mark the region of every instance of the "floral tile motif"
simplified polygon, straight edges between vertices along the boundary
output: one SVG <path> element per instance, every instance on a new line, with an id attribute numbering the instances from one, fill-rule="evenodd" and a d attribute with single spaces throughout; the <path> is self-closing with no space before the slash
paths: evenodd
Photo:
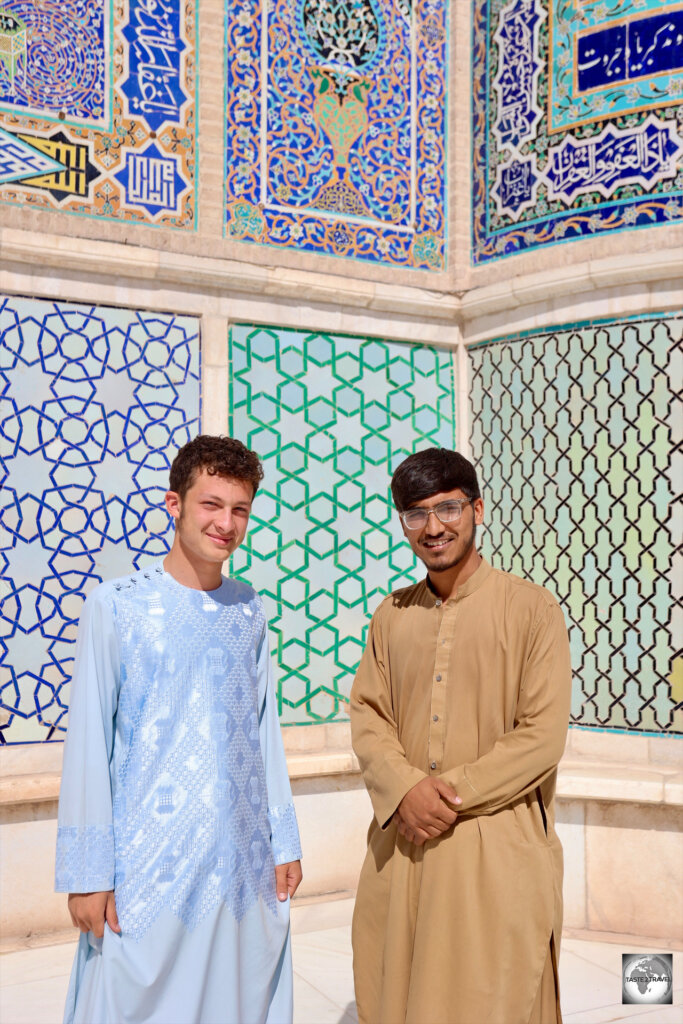
<path id="1" fill-rule="evenodd" d="M 374 338 L 302 332 L 274 327 L 235 325 L 231 332 L 231 431 L 261 455 L 266 476 L 256 498 L 246 543 L 233 556 L 231 569 L 261 591 L 269 618 L 277 676 L 281 722 L 288 725 L 347 720 L 349 691 L 362 652 L 371 613 L 387 593 L 424 575 L 403 535 L 389 495 L 391 471 L 413 451 L 433 445 L 454 447 L 455 436 L 453 352 Z"/>
<path id="2" fill-rule="evenodd" d="M 571 722 L 580 727 L 652 734 L 683 735 L 683 668 L 671 613 L 683 597 L 681 575 L 674 570 L 680 518 L 680 474 L 675 473 L 681 445 L 680 360 L 683 348 L 683 312 L 570 324 L 474 344 L 469 351 L 471 442 L 488 509 L 482 550 L 496 565 L 547 586 L 561 602 L 569 629 L 574 680 Z"/>
<path id="3" fill-rule="evenodd" d="M 446 158 L 447 4 L 444 0 L 358 0 L 352 4 L 329 0 L 240 0 L 227 8 L 226 235 L 232 239 L 412 268 L 443 270 L 446 263 Z"/>
<path id="4" fill-rule="evenodd" d="M 0 202 L 98 217 L 187 229 L 195 227 L 196 91 L 195 0 L 63 0 L 0 0 Z"/>
<path id="5" fill-rule="evenodd" d="M 124 574 L 166 553 L 172 539 L 172 525 L 161 504 L 168 485 L 169 456 L 199 431 L 199 341 L 196 318 L 0 296 L 0 592 L 0 744 L 64 739 L 76 627 L 84 597 L 98 582 Z"/>
<path id="6" fill-rule="evenodd" d="M 534 248 L 595 234 L 677 221 L 683 218 L 683 10 L 680 0 L 506 0 L 473 0 L 473 261 L 474 265 Z"/>

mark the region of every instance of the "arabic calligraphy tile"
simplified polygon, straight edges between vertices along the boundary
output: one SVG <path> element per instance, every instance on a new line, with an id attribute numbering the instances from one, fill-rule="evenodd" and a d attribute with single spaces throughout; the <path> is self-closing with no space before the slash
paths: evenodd
<path id="1" fill-rule="evenodd" d="M 472 259 L 475 264 L 535 247 L 609 231 L 666 223 L 681 217 L 683 154 L 679 148 L 683 134 L 675 108 L 683 99 L 683 75 L 672 70 L 679 60 L 680 1 L 644 0 L 638 9 L 624 7 L 622 0 L 584 1 L 579 6 L 562 0 L 473 0 L 473 176 Z M 652 59 L 652 75 L 633 77 L 636 62 Z M 549 75 L 538 74 L 538 64 L 546 62 Z"/>
<path id="2" fill-rule="evenodd" d="M 48 174 L 64 170 L 64 164 L 54 159 L 39 148 L 32 146 L 27 138 L 21 138 L 0 128 L 0 185 L 16 181 L 29 176 Z"/>
<path id="3" fill-rule="evenodd" d="M 0 202 L 91 216 L 193 230 L 196 217 L 196 81 L 196 0 L 131 0 L 123 5 L 110 0 L 2 0 L 0 19 L 0 163 Z M 36 162 L 34 174 L 29 162 L 22 172 L 21 156 L 29 160 L 23 145 L 32 146 L 62 165 Z M 9 163 L 10 151 L 18 162 L 14 176 Z M 26 32 L 26 47 L 21 42 L 22 24 Z M 150 145 L 155 145 L 157 156 L 151 157 Z"/>
<path id="4" fill-rule="evenodd" d="M 161 213 L 178 213 L 181 195 L 188 186 L 179 172 L 177 158 L 163 155 L 154 142 L 141 153 L 127 152 L 125 166 L 114 177 L 124 186 L 125 203 L 130 206 L 141 206 L 153 215 Z"/>
<path id="5" fill-rule="evenodd" d="M 499 66 L 493 85 L 498 95 L 497 114 L 493 129 L 501 147 L 508 145 L 516 146 L 535 135 L 535 124 L 543 114 L 536 101 L 537 79 L 542 66 L 538 53 L 540 25 L 547 15 L 537 0 L 512 0 L 501 10 L 497 29 L 494 38 L 498 46 Z"/>
<path id="6" fill-rule="evenodd" d="M 182 53 L 187 48 L 180 31 L 180 7 L 176 0 L 156 0 L 153 5 L 140 0 L 130 0 L 128 22 L 122 31 L 129 45 L 129 74 L 121 86 L 129 113 L 141 117 L 150 128 L 158 131 L 165 122 L 178 123 L 181 111 L 188 98 L 182 87 Z"/>
<path id="7" fill-rule="evenodd" d="M 651 186 L 654 182 L 674 177 L 677 172 L 677 160 L 683 153 L 683 141 L 676 133 L 673 124 L 661 122 L 651 114 L 641 128 L 636 130 L 620 130 L 609 125 L 596 137 L 580 141 L 567 136 L 559 146 L 552 149 L 550 163 L 544 175 L 550 184 L 550 198 L 560 197 L 570 203 L 578 194 L 596 191 L 609 198 L 620 185 L 635 183 Z"/>
<path id="8" fill-rule="evenodd" d="M 536 172 L 535 157 L 521 159 L 515 156 L 507 163 L 498 166 L 496 184 L 493 193 L 497 201 L 497 206 L 500 213 L 508 212 L 516 220 L 524 210 L 535 206 L 537 188 L 539 177 Z"/>

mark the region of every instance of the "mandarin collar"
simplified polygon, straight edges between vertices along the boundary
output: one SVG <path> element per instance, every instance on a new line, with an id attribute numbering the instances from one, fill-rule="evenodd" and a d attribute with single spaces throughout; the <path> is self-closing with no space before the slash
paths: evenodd
<path id="1" fill-rule="evenodd" d="M 440 606 L 445 605 L 451 601 L 458 601 L 470 595 L 480 588 L 493 570 L 492 567 L 482 555 L 480 564 L 470 578 L 456 590 L 455 597 L 447 600 L 443 601 L 434 590 L 428 574 L 424 581 L 425 590 L 430 606 Z"/>

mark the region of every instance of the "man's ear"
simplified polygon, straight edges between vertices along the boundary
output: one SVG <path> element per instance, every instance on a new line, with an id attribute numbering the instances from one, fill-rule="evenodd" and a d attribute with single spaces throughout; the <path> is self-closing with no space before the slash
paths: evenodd
<path id="1" fill-rule="evenodd" d="M 165 496 L 165 501 L 166 509 L 173 519 L 177 519 L 180 517 L 181 509 L 181 499 L 177 492 L 169 490 Z"/>
<path id="2" fill-rule="evenodd" d="M 484 503 L 482 498 L 478 498 L 473 501 L 474 519 L 475 525 L 481 525 L 484 520 Z"/>

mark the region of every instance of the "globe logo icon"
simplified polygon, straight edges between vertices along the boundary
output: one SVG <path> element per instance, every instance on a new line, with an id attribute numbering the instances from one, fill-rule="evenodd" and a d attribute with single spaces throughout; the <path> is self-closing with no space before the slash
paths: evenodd
<path id="1" fill-rule="evenodd" d="M 622 1002 L 636 1004 L 660 1004 L 672 1002 L 672 958 L 670 954 L 623 954 L 622 959 L 623 983 Z"/>

